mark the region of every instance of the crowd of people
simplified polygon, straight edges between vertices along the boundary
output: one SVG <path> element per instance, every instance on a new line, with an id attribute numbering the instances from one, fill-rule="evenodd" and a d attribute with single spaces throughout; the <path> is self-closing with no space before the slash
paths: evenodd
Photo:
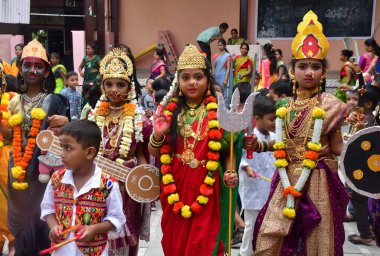
<path id="1" fill-rule="evenodd" d="M 355 131 L 378 124 L 380 85 L 379 65 L 380 48 L 372 38 L 365 41 L 366 51 L 356 65 L 352 50 L 341 50 L 340 86 L 331 94 L 324 91 L 329 45 L 317 16 L 310 10 L 300 24 L 290 50 L 293 57 L 289 66 L 283 62 L 283 51 L 268 43 L 263 46 L 263 56 L 257 72 L 253 74 L 255 62 L 248 54 L 250 46 L 247 40 L 238 36 L 237 29 L 231 29 L 231 38 L 224 40 L 223 35 L 228 29 L 228 23 L 202 31 L 197 38 L 200 49 L 193 45 L 186 45 L 178 60 L 175 75 L 167 68 L 165 48 L 155 48 L 150 72 L 143 89 L 137 79 L 135 63 L 130 48 L 123 44 L 116 45 L 103 57 L 99 56 L 93 43 L 86 46 L 86 54 L 76 72 L 66 70 L 57 53 L 48 53 L 37 40 L 15 46 L 16 57 L 9 63 L 2 60 L 0 67 L 2 80 L 0 139 L 0 250 L 7 238 L 9 242 L 9 255 L 37 255 L 39 251 L 68 240 L 73 241 L 54 250 L 53 255 L 138 255 L 140 240 L 150 241 L 150 212 L 155 209 L 155 203 L 136 202 L 125 190 L 125 182 L 104 173 L 95 162 L 97 155 L 130 169 L 143 164 L 153 164 L 161 170 L 162 248 L 165 255 L 225 255 L 230 241 L 240 245 L 240 255 L 343 255 L 344 221 L 357 220 L 359 234 L 349 236 L 349 241 L 355 244 L 371 244 L 374 234 L 380 247 L 377 202 L 344 186 L 338 176 L 338 166 L 335 156 L 340 156 L 344 142 L 340 126 L 349 124 Z M 237 111 L 241 112 L 251 92 L 256 91 L 253 116 L 249 117 L 254 125 L 253 136 L 244 137 L 245 131 L 236 132 L 232 142 L 229 133 L 219 124 L 217 91 L 229 102 L 234 89 L 240 92 L 240 103 Z M 60 155 L 42 151 L 36 146 L 36 137 L 42 130 L 50 130 L 60 139 Z M 229 237 L 228 215 L 230 206 L 235 220 L 233 237 Z M 226 45 L 240 45 L 241 55 L 231 56 Z M 365 92 L 360 91 L 357 80 L 362 70 L 365 78 Z M 215 40 L 219 51 L 212 56 L 210 45 Z M 307 44 L 311 36 L 318 44 L 315 48 Z M 233 155 L 229 152 L 231 142 L 236 147 Z M 362 102 L 362 111 L 358 113 L 359 97 Z M 84 78 L 83 85 L 78 84 L 79 75 Z M 229 170 L 231 161 L 237 172 Z M 369 219 L 378 224 L 370 227 Z M 227 204 L 232 194 L 233 205 Z M 372 207 L 372 216 L 368 209 L 368 202 Z"/>

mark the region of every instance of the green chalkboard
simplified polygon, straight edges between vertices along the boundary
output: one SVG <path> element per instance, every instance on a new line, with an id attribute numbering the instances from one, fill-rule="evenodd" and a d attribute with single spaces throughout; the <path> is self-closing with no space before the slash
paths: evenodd
<path id="1" fill-rule="evenodd" d="M 371 37 L 372 33 L 374 0 L 257 0 L 257 38 L 288 38 L 296 36 L 296 29 L 303 16 L 311 9 L 318 15 L 319 21 L 323 24 L 324 32 L 327 37 Z"/>

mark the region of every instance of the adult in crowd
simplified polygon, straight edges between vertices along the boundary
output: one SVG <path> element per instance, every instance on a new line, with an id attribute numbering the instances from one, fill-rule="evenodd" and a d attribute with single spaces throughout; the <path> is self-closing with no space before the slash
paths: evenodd
<path id="1" fill-rule="evenodd" d="M 165 62 L 165 58 L 164 51 L 162 48 L 157 48 L 154 50 L 153 57 L 153 62 L 151 66 L 151 69 L 150 74 L 148 79 L 156 79 L 165 78 L 165 76 L 169 73 L 168 70 L 167 66 Z"/>
<path id="2" fill-rule="evenodd" d="M 283 60 L 283 54 L 281 49 L 276 49 L 275 51 L 275 55 L 277 62 L 277 66 L 276 70 L 277 74 L 277 81 L 280 80 L 289 80 L 289 77 L 288 70 Z"/>
<path id="3" fill-rule="evenodd" d="M 86 49 L 86 55 L 83 59 L 79 67 L 78 68 L 78 73 L 82 76 L 84 80 L 83 82 L 84 84 L 89 83 L 94 83 L 98 77 L 99 75 L 100 62 L 101 58 L 100 56 L 96 54 L 96 49 L 95 44 L 89 43 L 91 44 L 87 44 Z M 83 71 L 84 68 L 84 73 Z"/>
<path id="4" fill-rule="evenodd" d="M 65 87 L 65 79 L 67 71 L 64 65 L 60 63 L 60 55 L 57 53 L 51 53 L 50 56 L 50 60 L 51 68 L 55 78 L 56 86 L 54 93 L 60 93 Z"/>
<path id="5" fill-rule="evenodd" d="M 353 51 L 345 49 L 341 51 L 340 57 L 339 59 L 343 62 L 340 73 L 340 85 L 335 89 L 334 94 L 335 96 L 341 100 L 341 101 L 346 102 L 346 92 L 349 91 L 353 91 L 356 83 L 357 78 L 356 73 L 356 69 L 354 65 L 350 60 L 350 59 L 353 55 Z"/>
<path id="6" fill-rule="evenodd" d="M 241 55 L 237 55 L 234 60 L 234 65 L 233 63 L 234 71 L 234 87 L 235 89 L 237 83 L 242 82 L 250 82 L 251 80 L 253 69 L 253 60 L 248 54 L 250 48 L 248 44 L 244 42 L 244 43 L 241 44 L 240 49 Z"/>
<path id="7" fill-rule="evenodd" d="M 231 29 L 231 36 L 227 41 L 227 45 L 240 45 L 244 42 L 248 43 L 249 42 L 245 39 L 239 36 L 238 31 L 236 28 L 232 28 L 234 29 Z"/>
<path id="8" fill-rule="evenodd" d="M 214 61 L 214 66 L 213 70 L 215 82 L 223 86 L 224 96 L 226 99 L 228 94 L 230 90 L 230 86 L 232 86 L 232 58 L 227 49 L 226 48 L 226 42 L 224 39 L 220 39 L 219 41 L 218 39 L 218 46 L 219 52 L 215 53 L 213 57 Z M 229 102 L 229 100 L 226 101 Z"/>
<path id="9" fill-rule="evenodd" d="M 263 88 L 268 89 L 271 83 L 275 82 L 277 79 L 277 59 L 275 54 L 275 50 L 272 44 L 268 43 L 263 46 L 263 54 L 264 54 L 260 67 L 261 78 L 259 88 Z"/>
<path id="10" fill-rule="evenodd" d="M 207 54 L 207 59 L 211 64 L 211 50 L 210 45 L 212 41 L 218 40 L 223 38 L 223 34 L 227 31 L 228 27 L 228 24 L 224 22 L 225 23 L 222 23 L 218 26 L 211 27 L 201 32 L 197 37 L 197 42 L 199 46 L 203 53 Z"/>
<path id="11" fill-rule="evenodd" d="M 362 71 L 363 73 L 371 72 L 370 65 L 371 67 L 371 63 L 375 56 L 380 56 L 380 46 L 379 46 L 374 38 L 370 38 L 364 41 L 365 48 L 365 52 L 361 55 L 359 60 L 358 65 Z"/>

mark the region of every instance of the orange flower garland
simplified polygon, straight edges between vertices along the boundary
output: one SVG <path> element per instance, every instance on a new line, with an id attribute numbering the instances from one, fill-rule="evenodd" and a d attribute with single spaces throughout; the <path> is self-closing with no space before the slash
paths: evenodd
<path id="1" fill-rule="evenodd" d="M 165 143 L 160 150 L 161 155 L 160 159 L 162 164 L 161 168 L 163 187 L 163 193 L 168 196 L 168 203 L 173 206 L 173 211 L 177 214 L 181 214 L 182 217 L 186 218 L 190 218 L 193 213 L 198 214 L 202 211 L 203 207 L 208 203 L 209 198 L 207 198 L 213 194 L 213 185 L 215 181 L 214 174 L 218 167 L 219 154 L 218 150 L 222 136 L 216 113 L 217 109 L 216 98 L 212 96 L 205 97 L 204 103 L 208 111 L 209 127 L 208 135 L 209 141 L 214 143 L 209 144 L 209 151 L 207 154 L 207 159 L 206 168 L 208 172 L 204 180 L 199 189 L 200 194 L 190 206 L 183 203 L 180 199 L 174 179 L 171 173 L 172 169 L 171 160 L 172 149 L 170 145 L 170 140 L 169 136 L 166 136 Z M 172 98 L 166 107 L 164 113 L 171 116 L 178 107 L 176 98 Z"/>
<path id="2" fill-rule="evenodd" d="M 26 146 L 24 150 L 24 155 L 22 155 L 22 131 L 21 124 L 23 118 L 21 114 L 16 114 L 11 116 L 9 120 L 9 124 L 13 129 L 13 152 L 14 166 L 12 169 L 12 175 L 15 180 L 12 184 L 13 188 L 17 190 L 24 190 L 28 188 L 28 183 L 24 180 L 26 180 L 26 170 L 33 155 L 36 144 L 36 137 L 40 130 L 42 121 L 46 115 L 45 111 L 41 108 L 36 108 L 31 111 L 32 125 L 29 134 L 29 138 Z"/>
<path id="3" fill-rule="evenodd" d="M 0 111 L 2 112 L 2 119 L 1 121 L 4 126 L 8 127 L 8 120 L 10 116 L 8 110 L 8 105 L 11 99 L 14 97 L 15 93 L 11 92 L 7 93 L 8 92 L 4 92 L 1 97 Z M 0 150 L 4 145 L 4 139 L 2 134 L 0 134 Z"/>

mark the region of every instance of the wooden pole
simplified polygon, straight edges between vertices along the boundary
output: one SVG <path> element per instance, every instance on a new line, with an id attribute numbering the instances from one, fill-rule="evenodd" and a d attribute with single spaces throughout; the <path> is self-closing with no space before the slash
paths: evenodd
<path id="1" fill-rule="evenodd" d="M 229 211 L 228 226 L 228 255 L 231 256 L 232 256 L 231 252 L 231 248 L 232 230 L 232 202 L 233 190 L 230 186 L 229 191 Z M 234 162 L 233 164 L 234 159 L 233 155 L 234 153 L 233 148 L 234 136 L 232 132 L 230 134 L 230 174 L 232 173 L 234 166 Z"/>

